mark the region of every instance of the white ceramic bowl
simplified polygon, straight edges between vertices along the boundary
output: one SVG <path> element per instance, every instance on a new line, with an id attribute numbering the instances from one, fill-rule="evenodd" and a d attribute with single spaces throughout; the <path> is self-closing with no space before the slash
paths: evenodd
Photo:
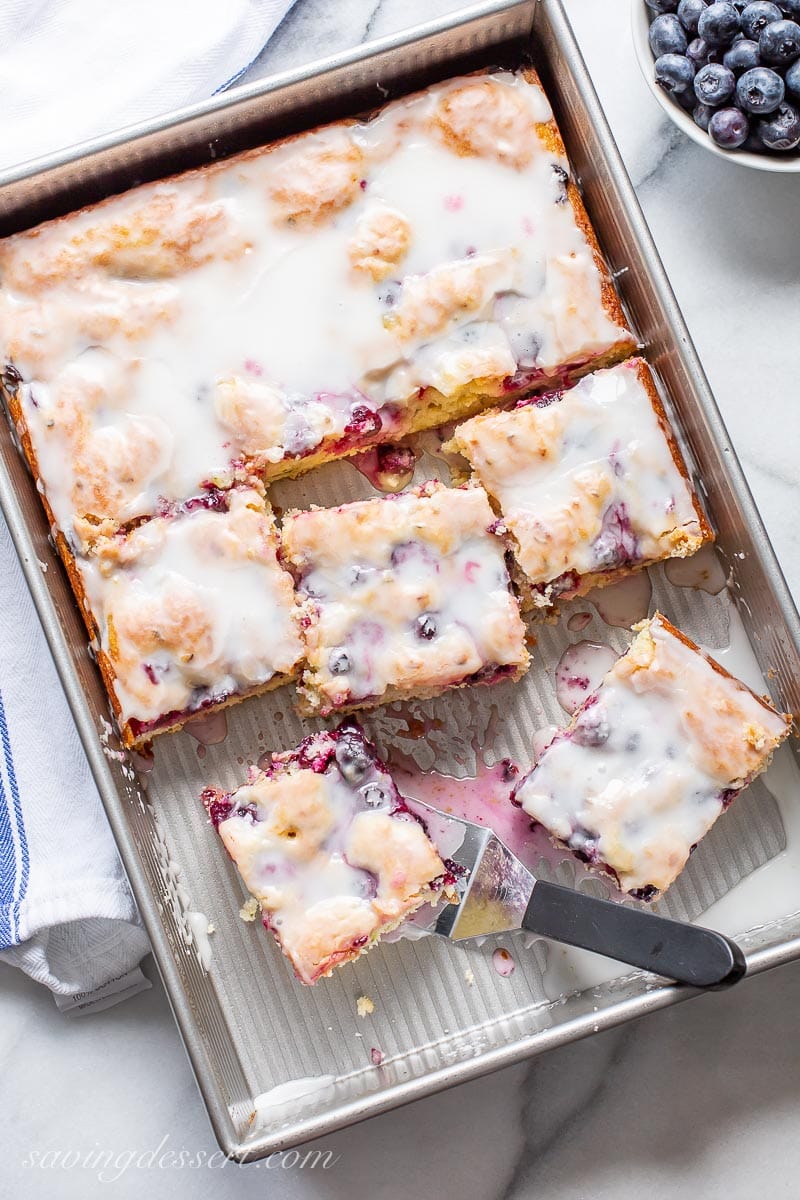
<path id="1" fill-rule="evenodd" d="M 734 163 L 764 171 L 779 173 L 800 173 L 800 148 L 792 156 L 763 155 L 743 150 L 727 151 L 717 146 L 708 135 L 694 123 L 691 115 L 682 109 L 656 84 L 654 76 L 654 58 L 649 45 L 648 36 L 651 14 L 643 0 L 631 0 L 631 16 L 633 43 L 639 65 L 649 88 L 671 120 L 693 141 L 714 154 Z"/>

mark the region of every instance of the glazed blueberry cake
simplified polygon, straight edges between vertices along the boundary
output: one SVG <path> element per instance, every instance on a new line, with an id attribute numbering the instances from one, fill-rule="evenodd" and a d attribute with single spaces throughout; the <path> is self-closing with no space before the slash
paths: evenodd
<path id="1" fill-rule="evenodd" d="M 634 348 L 570 171 L 548 102 L 532 71 L 457 78 L 393 103 L 367 122 L 340 122 L 128 193 L 0 242 L 0 357 L 10 404 L 27 456 L 42 485 L 52 520 L 76 545 L 156 512 L 158 506 L 237 481 L 290 475 L 379 442 L 468 415 L 495 397 L 510 397 L 625 357 Z"/>
<path id="2" fill-rule="evenodd" d="M 283 551 L 295 575 L 302 604 L 306 662 L 300 685 L 301 711 L 321 715 L 407 698 L 428 698 L 452 686 L 520 678 L 528 664 L 524 626 L 510 586 L 503 542 L 491 531 L 497 522 L 485 492 L 477 487 L 449 488 L 430 482 L 403 494 L 322 509 L 288 513 L 283 523 Z"/>
<path id="3" fill-rule="evenodd" d="M 308 737 L 294 750 L 273 756 L 271 765 L 229 795 L 207 788 L 202 798 L 211 819 L 249 892 L 261 908 L 264 926 L 272 932 L 302 984 L 313 984 L 339 965 L 360 956 L 423 904 L 455 898 L 455 878 L 430 840 L 422 823 L 406 806 L 385 766 L 357 726 L 347 725 Z"/>
<path id="4" fill-rule="evenodd" d="M 697 500 L 646 363 L 638 358 L 586 376 L 569 390 L 523 400 L 510 410 L 484 413 L 459 426 L 445 449 L 462 454 L 497 506 L 513 542 L 518 571 L 516 578 L 526 608 L 550 606 L 556 598 L 567 600 L 664 558 L 690 556 L 712 535 Z"/>
<path id="5" fill-rule="evenodd" d="M 278 687 L 296 675 L 302 650 L 297 609 L 291 577 L 278 561 L 278 536 L 270 510 L 259 490 L 239 488 L 181 506 L 128 532 L 98 539 L 91 555 L 72 559 L 73 583 L 83 599 L 83 612 L 98 647 L 98 660 L 126 745 L 143 745 L 156 734 L 180 728 L 191 716 L 223 707 L 243 697 Z"/>
<path id="6" fill-rule="evenodd" d="M 554 737 L 531 772 L 517 785 L 512 799 L 556 840 L 590 865 L 613 876 L 621 890 L 640 900 L 651 900 L 668 888 L 684 867 L 693 849 L 739 792 L 768 766 L 774 749 L 789 735 L 791 717 L 780 713 L 737 680 L 658 614 L 639 625 L 632 644 L 577 712 L 568 728 Z"/>

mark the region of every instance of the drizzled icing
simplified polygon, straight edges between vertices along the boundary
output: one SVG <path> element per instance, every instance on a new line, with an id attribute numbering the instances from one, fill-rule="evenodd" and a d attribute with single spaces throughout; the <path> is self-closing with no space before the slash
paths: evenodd
<path id="1" fill-rule="evenodd" d="M 568 729 L 555 737 L 515 792 L 515 803 L 585 861 L 615 875 L 622 889 L 647 900 L 667 888 L 683 868 L 693 847 L 708 831 L 734 795 L 767 765 L 775 747 L 789 734 L 789 722 L 685 640 L 659 613 L 642 625 L 627 654 L 620 658 L 576 715 Z"/>
<path id="2" fill-rule="evenodd" d="M 304 606 L 306 662 L 301 691 L 309 710 L 325 713 L 339 707 L 378 702 L 388 693 L 413 696 L 468 681 L 515 676 L 528 664 L 524 626 L 510 589 L 503 544 L 489 529 L 496 519 L 481 488 L 449 489 L 430 483 L 401 495 L 287 515 L 283 530 L 284 551 L 295 572 Z"/>
<path id="3" fill-rule="evenodd" d="M 256 490 L 236 489 L 226 494 L 222 508 L 195 507 L 177 515 L 153 519 L 129 533 L 99 540 L 93 557 L 76 560 L 100 635 L 100 644 L 115 671 L 114 690 L 121 709 L 120 724 L 130 723 L 136 734 L 171 713 L 176 718 L 294 671 L 302 651 L 291 577 L 277 562 L 277 530 L 262 497 Z"/>
<path id="4" fill-rule="evenodd" d="M 632 565 L 693 553 L 703 541 L 703 532 L 693 494 L 680 469 L 677 449 L 669 443 L 665 424 L 648 395 L 649 370 L 643 360 L 636 359 L 586 377 L 569 391 L 522 403 L 509 412 L 486 413 L 459 426 L 450 445 L 466 455 L 479 481 L 498 502 L 504 521 L 516 541 L 516 557 L 532 587 L 534 603 L 545 605 L 554 599 L 582 593 L 605 574 Z"/>
<path id="5" fill-rule="evenodd" d="M 567 162 L 555 145 L 550 109 L 538 84 L 506 72 L 445 82 L 391 105 L 370 122 L 337 124 L 161 183 L 152 184 L 0 244 L 0 314 L 4 335 L 0 353 L 23 376 L 17 393 L 51 506 L 62 529 L 89 537 L 84 515 L 116 526 L 156 511 L 159 501 L 186 498 L 210 481 L 223 487 L 251 465 L 271 476 L 293 470 L 320 450 L 341 453 L 458 416 L 474 391 L 497 395 L 630 343 L 630 336 L 604 309 L 600 274 L 566 191 Z"/>
<path id="6" fill-rule="evenodd" d="M 211 817 L 248 890 L 261 906 L 265 926 L 272 931 L 302 982 L 310 985 L 342 962 L 355 958 L 424 902 L 434 902 L 454 881 L 421 824 L 407 809 L 392 780 L 359 730 L 351 726 L 309 737 L 294 751 L 274 757 L 270 767 L 228 796 L 209 789 L 202 796 Z"/>

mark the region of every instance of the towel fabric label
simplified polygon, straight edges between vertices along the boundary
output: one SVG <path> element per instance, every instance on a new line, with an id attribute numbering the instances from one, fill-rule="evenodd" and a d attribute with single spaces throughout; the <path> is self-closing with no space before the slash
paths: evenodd
<path id="1" fill-rule="evenodd" d="M 54 995 L 55 1003 L 60 1011 L 75 1016 L 102 1010 L 129 998 L 153 986 L 138 966 L 130 971 L 90 990 L 67 995 Z"/>

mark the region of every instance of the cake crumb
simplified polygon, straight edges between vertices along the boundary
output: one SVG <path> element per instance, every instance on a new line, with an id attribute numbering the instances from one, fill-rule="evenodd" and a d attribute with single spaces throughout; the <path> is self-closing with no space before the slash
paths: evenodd
<path id="1" fill-rule="evenodd" d="M 259 910 L 259 904 L 255 897 L 250 897 L 239 910 L 239 915 L 242 920 L 248 922 L 254 921 Z"/>
<path id="2" fill-rule="evenodd" d="M 374 1012 L 375 1008 L 374 1002 L 367 995 L 363 995 L 357 998 L 356 1005 L 357 1014 L 360 1018 L 364 1018 Z"/>
<path id="3" fill-rule="evenodd" d="M 475 982 L 475 976 L 473 970 L 469 967 L 467 967 L 464 972 L 464 976 L 465 980 L 469 986 L 473 986 Z"/>
<path id="4" fill-rule="evenodd" d="M 214 934 L 216 931 L 215 925 L 211 922 L 208 922 L 207 933 L 210 935 Z"/>

